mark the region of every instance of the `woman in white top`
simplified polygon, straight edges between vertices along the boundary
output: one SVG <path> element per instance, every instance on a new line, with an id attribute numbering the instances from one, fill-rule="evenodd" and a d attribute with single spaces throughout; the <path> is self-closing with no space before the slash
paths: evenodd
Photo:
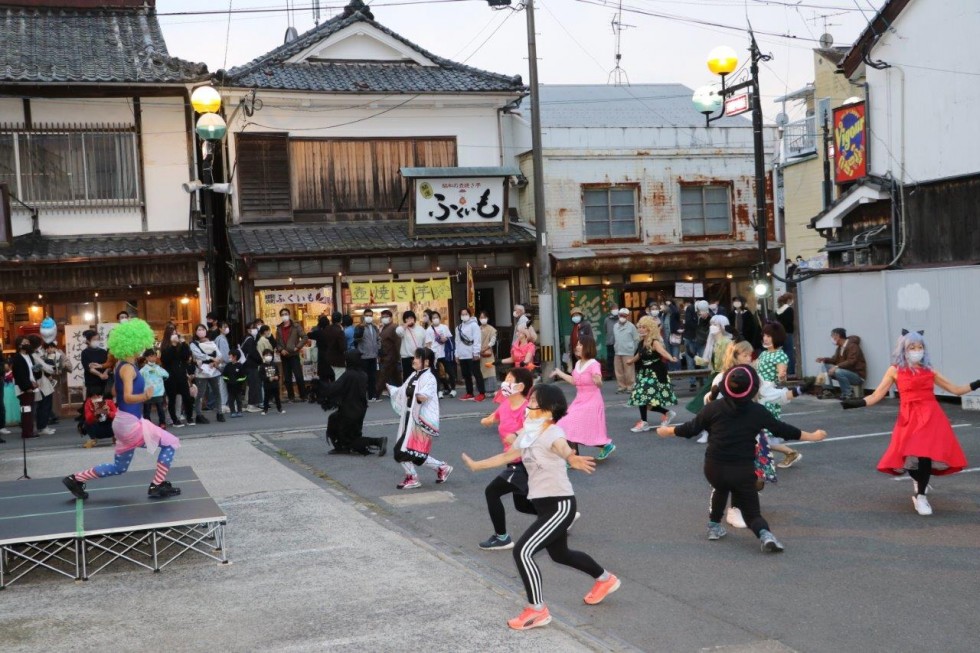
<path id="1" fill-rule="evenodd" d="M 537 519 L 519 539 L 513 553 L 528 599 L 528 605 L 519 616 L 507 622 L 515 631 L 544 626 L 552 620 L 550 614 L 543 602 L 540 571 L 532 556 L 546 548 L 553 562 L 579 569 L 597 580 L 584 599 L 587 604 L 595 605 L 620 587 L 619 579 L 604 569 L 587 554 L 569 549 L 567 545 L 567 532 L 576 515 L 576 500 L 567 472 L 568 467 L 591 473 L 595 468 L 595 458 L 577 455 L 566 441 L 563 430 L 555 424 L 566 412 L 567 404 L 564 394 L 557 386 L 546 384 L 534 387 L 528 399 L 528 413 L 512 449 L 487 459 L 475 461 L 464 453 L 462 457 L 467 466 L 474 471 L 503 466 L 518 459 L 522 460 L 528 472 L 528 497 L 538 513 Z"/>

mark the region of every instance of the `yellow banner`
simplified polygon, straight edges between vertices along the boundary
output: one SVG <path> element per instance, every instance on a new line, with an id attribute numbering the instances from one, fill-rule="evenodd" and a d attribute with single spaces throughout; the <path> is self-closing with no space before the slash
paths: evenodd
<path id="1" fill-rule="evenodd" d="M 447 300 L 451 298 L 451 287 L 450 280 L 447 278 L 441 279 L 431 280 L 429 284 L 432 290 L 433 298 L 437 300 Z"/>
<path id="2" fill-rule="evenodd" d="M 386 281 L 381 281 L 372 283 L 373 302 L 377 304 L 381 304 L 392 303 L 394 294 L 392 282 Z"/>
<path id="3" fill-rule="evenodd" d="M 351 294 L 351 302 L 355 304 L 367 304 L 371 303 L 371 282 L 351 282 L 349 286 Z"/>
<path id="4" fill-rule="evenodd" d="M 432 280 L 426 281 L 415 280 L 413 289 L 416 302 L 423 303 L 431 301 L 435 299 L 432 286 Z"/>
<path id="5" fill-rule="evenodd" d="M 413 284 L 410 280 L 405 282 L 391 282 L 392 294 L 392 301 L 399 302 L 411 302 L 413 298 Z"/>
<path id="6" fill-rule="evenodd" d="M 466 286 L 467 300 L 466 298 L 467 305 L 471 310 L 475 310 L 475 305 L 476 301 L 474 280 L 472 267 L 467 262 L 466 275 Z"/>

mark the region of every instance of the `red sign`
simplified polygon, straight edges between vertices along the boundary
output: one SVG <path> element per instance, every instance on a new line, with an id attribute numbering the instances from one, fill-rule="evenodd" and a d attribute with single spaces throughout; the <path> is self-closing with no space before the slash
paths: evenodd
<path id="1" fill-rule="evenodd" d="M 751 106 L 748 93 L 729 97 L 725 102 L 725 116 L 731 116 L 738 115 L 746 112 L 750 110 Z"/>
<path id="2" fill-rule="evenodd" d="M 836 183 L 841 184 L 851 182 L 864 177 L 868 174 L 867 162 L 868 152 L 865 103 L 861 102 L 834 109 L 833 113 L 834 173 Z"/>

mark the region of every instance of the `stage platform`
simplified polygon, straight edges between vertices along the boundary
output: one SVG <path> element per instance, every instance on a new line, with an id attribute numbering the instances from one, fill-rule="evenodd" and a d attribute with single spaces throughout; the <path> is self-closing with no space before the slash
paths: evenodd
<path id="1" fill-rule="evenodd" d="M 45 570 L 76 580 L 87 580 L 114 562 L 128 563 L 157 572 L 186 553 L 196 553 L 221 563 L 227 563 L 224 528 L 228 518 L 209 494 L 190 466 L 170 469 L 168 480 L 182 490 L 180 495 L 163 499 L 148 499 L 147 489 L 155 471 L 138 471 L 91 481 L 87 484 L 88 500 L 78 500 L 63 486 L 62 477 L 0 482 L 0 590 L 36 571 Z"/>

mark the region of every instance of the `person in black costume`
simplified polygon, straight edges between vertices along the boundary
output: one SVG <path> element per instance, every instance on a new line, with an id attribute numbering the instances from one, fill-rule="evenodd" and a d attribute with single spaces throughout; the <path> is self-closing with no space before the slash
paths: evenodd
<path id="1" fill-rule="evenodd" d="M 362 369 L 360 352 L 352 350 L 345 353 L 346 372 L 337 380 L 325 388 L 321 403 L 324 410 L 338 409 L 328 417 L 326 439 L 333 447 L 328 454 L 351 454 L 370 455 L 372 448 L 377 449 L 379 456 L 385 456 L 387 449 L 388 437 L 368 438 L 362 435 L 363 424 L 367 409 L 367 388 L 368 378 L 366 372 Z"/>

